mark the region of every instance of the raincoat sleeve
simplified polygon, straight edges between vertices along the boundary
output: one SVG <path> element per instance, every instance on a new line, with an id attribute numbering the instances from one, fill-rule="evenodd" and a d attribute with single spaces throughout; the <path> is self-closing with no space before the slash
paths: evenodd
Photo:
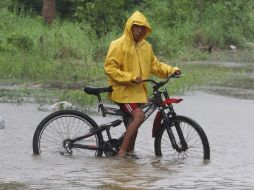
<path id="1" fill-rule="evenodd" d="M 128 72 L 121 71 L 122 63 L 124 55 L 121 49 L 121 46 L 116 44 L 117 43 L 112 42 L 110 45 L 106 58 L 104 66 L 104 70 L 107 75 L 112 79 L 120 83 L 130 83 L 136 79 L 136 76 L 132 76 L 134 75 Z"/>
<path id="2" fill-rule="evenodd" d="M 154 54 L 152 50 L 152 66 L 151 73 L 156 76 L 163 78 L 167 78 L 168 76 L 173 74 L 176 70 L 181 70 L 177 67 L 171 67 L 171 66 L 164 63 L 160 62 L 159 61 Z"/>

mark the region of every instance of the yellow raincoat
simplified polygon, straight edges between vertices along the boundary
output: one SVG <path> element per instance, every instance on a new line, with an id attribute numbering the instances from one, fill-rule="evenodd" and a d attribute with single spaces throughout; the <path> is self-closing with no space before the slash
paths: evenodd
<path id="1" fill-rule="evenodd" d="M 113 88 L 113 92 L 109 94 L 109 98 L 113 101 L 119 103 L 146 103 L 148 99 L 147 92 L 146 84 L 144 83 L 139 84 L 131 82 L 140 76 L 143 80 L 149 78 L 150 74 L 152 74 L 162 78 L 165 78 L 179 69 L 176 67 L 172 67 L 166 64 L 159 62 L 155 56 L 152 47 L 145 39 L 151 32 L 151 27 L 146 18 L 141 12 L 137 11 L 126 21 L 125 27 L 124 34 L 119 38 L 111 42 L 105 62 L 104 67 L 105 72 L 109 78 L 109 83 Z M 146 27 L 146 32 L 144 36 L 136 43 L 133 38 L 132 31 L 132 25 L 134 24 L 141 25 Z"/>

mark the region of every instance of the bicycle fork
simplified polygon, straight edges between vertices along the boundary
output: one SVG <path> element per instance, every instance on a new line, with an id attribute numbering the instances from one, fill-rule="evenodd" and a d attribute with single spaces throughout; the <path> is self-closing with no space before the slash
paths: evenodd
<path id="1" fill-rule="evenodd" d="M 173 126 L 175 126 L 178 137 L 180 141 L 181 146 L 180 148 L 176 141 L 174 134 L 172 130 L 172 122 L 168 117 L 164 117 L 164 121 L 163 122 L 164 126 L 167 131 L 169 138 L 171 142 L 172 146 L 176 151 L 180 153 L 180 152 L 185 151 L 188 149 L 188 145 L 187 144 L 181 128 L 180 125 L 180 123 L 176 121 L 174 122 Z"/>

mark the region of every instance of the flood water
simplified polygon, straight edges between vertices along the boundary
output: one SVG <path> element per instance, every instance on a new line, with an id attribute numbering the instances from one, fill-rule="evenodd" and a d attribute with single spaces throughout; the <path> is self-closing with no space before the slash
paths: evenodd
<path id="1" fill-rule="evenodd" d="M 183 96 L 184 101 L 179 104 L 175 105 L 175 109 L 179 115 L 185 115 L 190 117 L 197 121 L 204 129 L 210 142 L 211 152 L 211 158 L 210 162 L 206 163 L 201 162 L 195 163 L 190 160 L 174 161 L 169 161 L 163 158 L 155 158 L 153 147 L 154 140 L 151 136 L 152 124 L 152 118 L 148 119 L 140 129 L 135 152 L 139 155 L 140 159 L 136 160 L 88 157 L 72 157 L 64 156 L 52 157 L 34 156 L 32 153 L 32 139 L 35 129 L 38 124 L 49 112 L 38 111 L 38 104 L 0 104 L 0 114 L 6 123 L 6 129 L 0 129 L 0 190 L 7 189 L 65 189 L 69 190 L 92 189 L 110 189 L 114 190 L 123 189 L 132 189 L 136 190 L 145 189 L 254 189 L 254 153 L 253 149 L 254 141 L 254 100 L 240 99 L 233 98 L 199 92 L 196 92 Z M 92 117 L 96 119 L 99 123 L 103 122 L 102 118 L 94 115 Z"/>

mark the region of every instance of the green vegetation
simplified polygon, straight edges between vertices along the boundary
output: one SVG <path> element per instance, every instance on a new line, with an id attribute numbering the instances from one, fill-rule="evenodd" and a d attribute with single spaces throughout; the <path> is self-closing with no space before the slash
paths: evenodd
<path id="1" fill-rule="evenodd" d="M 181 1 L 167 0 L 144 0 L 140 1 L 132 0 L 103 1 L 89 0 L 70 0 L 56 1 L 57 17 L 50 26 L 44 24 L 41 14 L 42 0 L 2 0 L 0 6 L 0 85 L 19 85 L 17 89 L 1 89 L 0 96 L 1 101 L 7 101 L 6 97 L 14 101 L 21 102 L 32 98 L 41 103 L 49 100 L 68 100 L 76 104 L 86 105 L 92 103 L 95 99 L 84 94 L 81 89 L 86 85 L 103 86 L 107 85 L 107 79 L 103 71 L 103 62 L 110 42 L 121 35 L 124 24 L 126 20 L 134 10 L 140 10 L 145 14 L 151 23 L 153 30 L 152 34 L 148 39 L 152 44 L 157 55 L 161 60 L 172 64 L 176 63 L 185 72 L 185 77 L 170 84 L 172 93 L 182 93 L 196 85 L 225 83 L 231 80 L 231 69 L 199 64 L 188 64 L 179 62 L 217 58 L 215 53 L 221 50 L 227 50 L 231 44 L 244 49 L 253 47 L 254 35 L 254 3 L 250 0 L 233 0 L 229 1 L 211 0 L 207 1 L 203 0 L 185 0 Z M 208 54 L 209 48 L 212 48 L 212 54 Z M 252 57 L 246 61 L 254 61 Z M 35 85 L 40 87 L 30 88 Z"/>

